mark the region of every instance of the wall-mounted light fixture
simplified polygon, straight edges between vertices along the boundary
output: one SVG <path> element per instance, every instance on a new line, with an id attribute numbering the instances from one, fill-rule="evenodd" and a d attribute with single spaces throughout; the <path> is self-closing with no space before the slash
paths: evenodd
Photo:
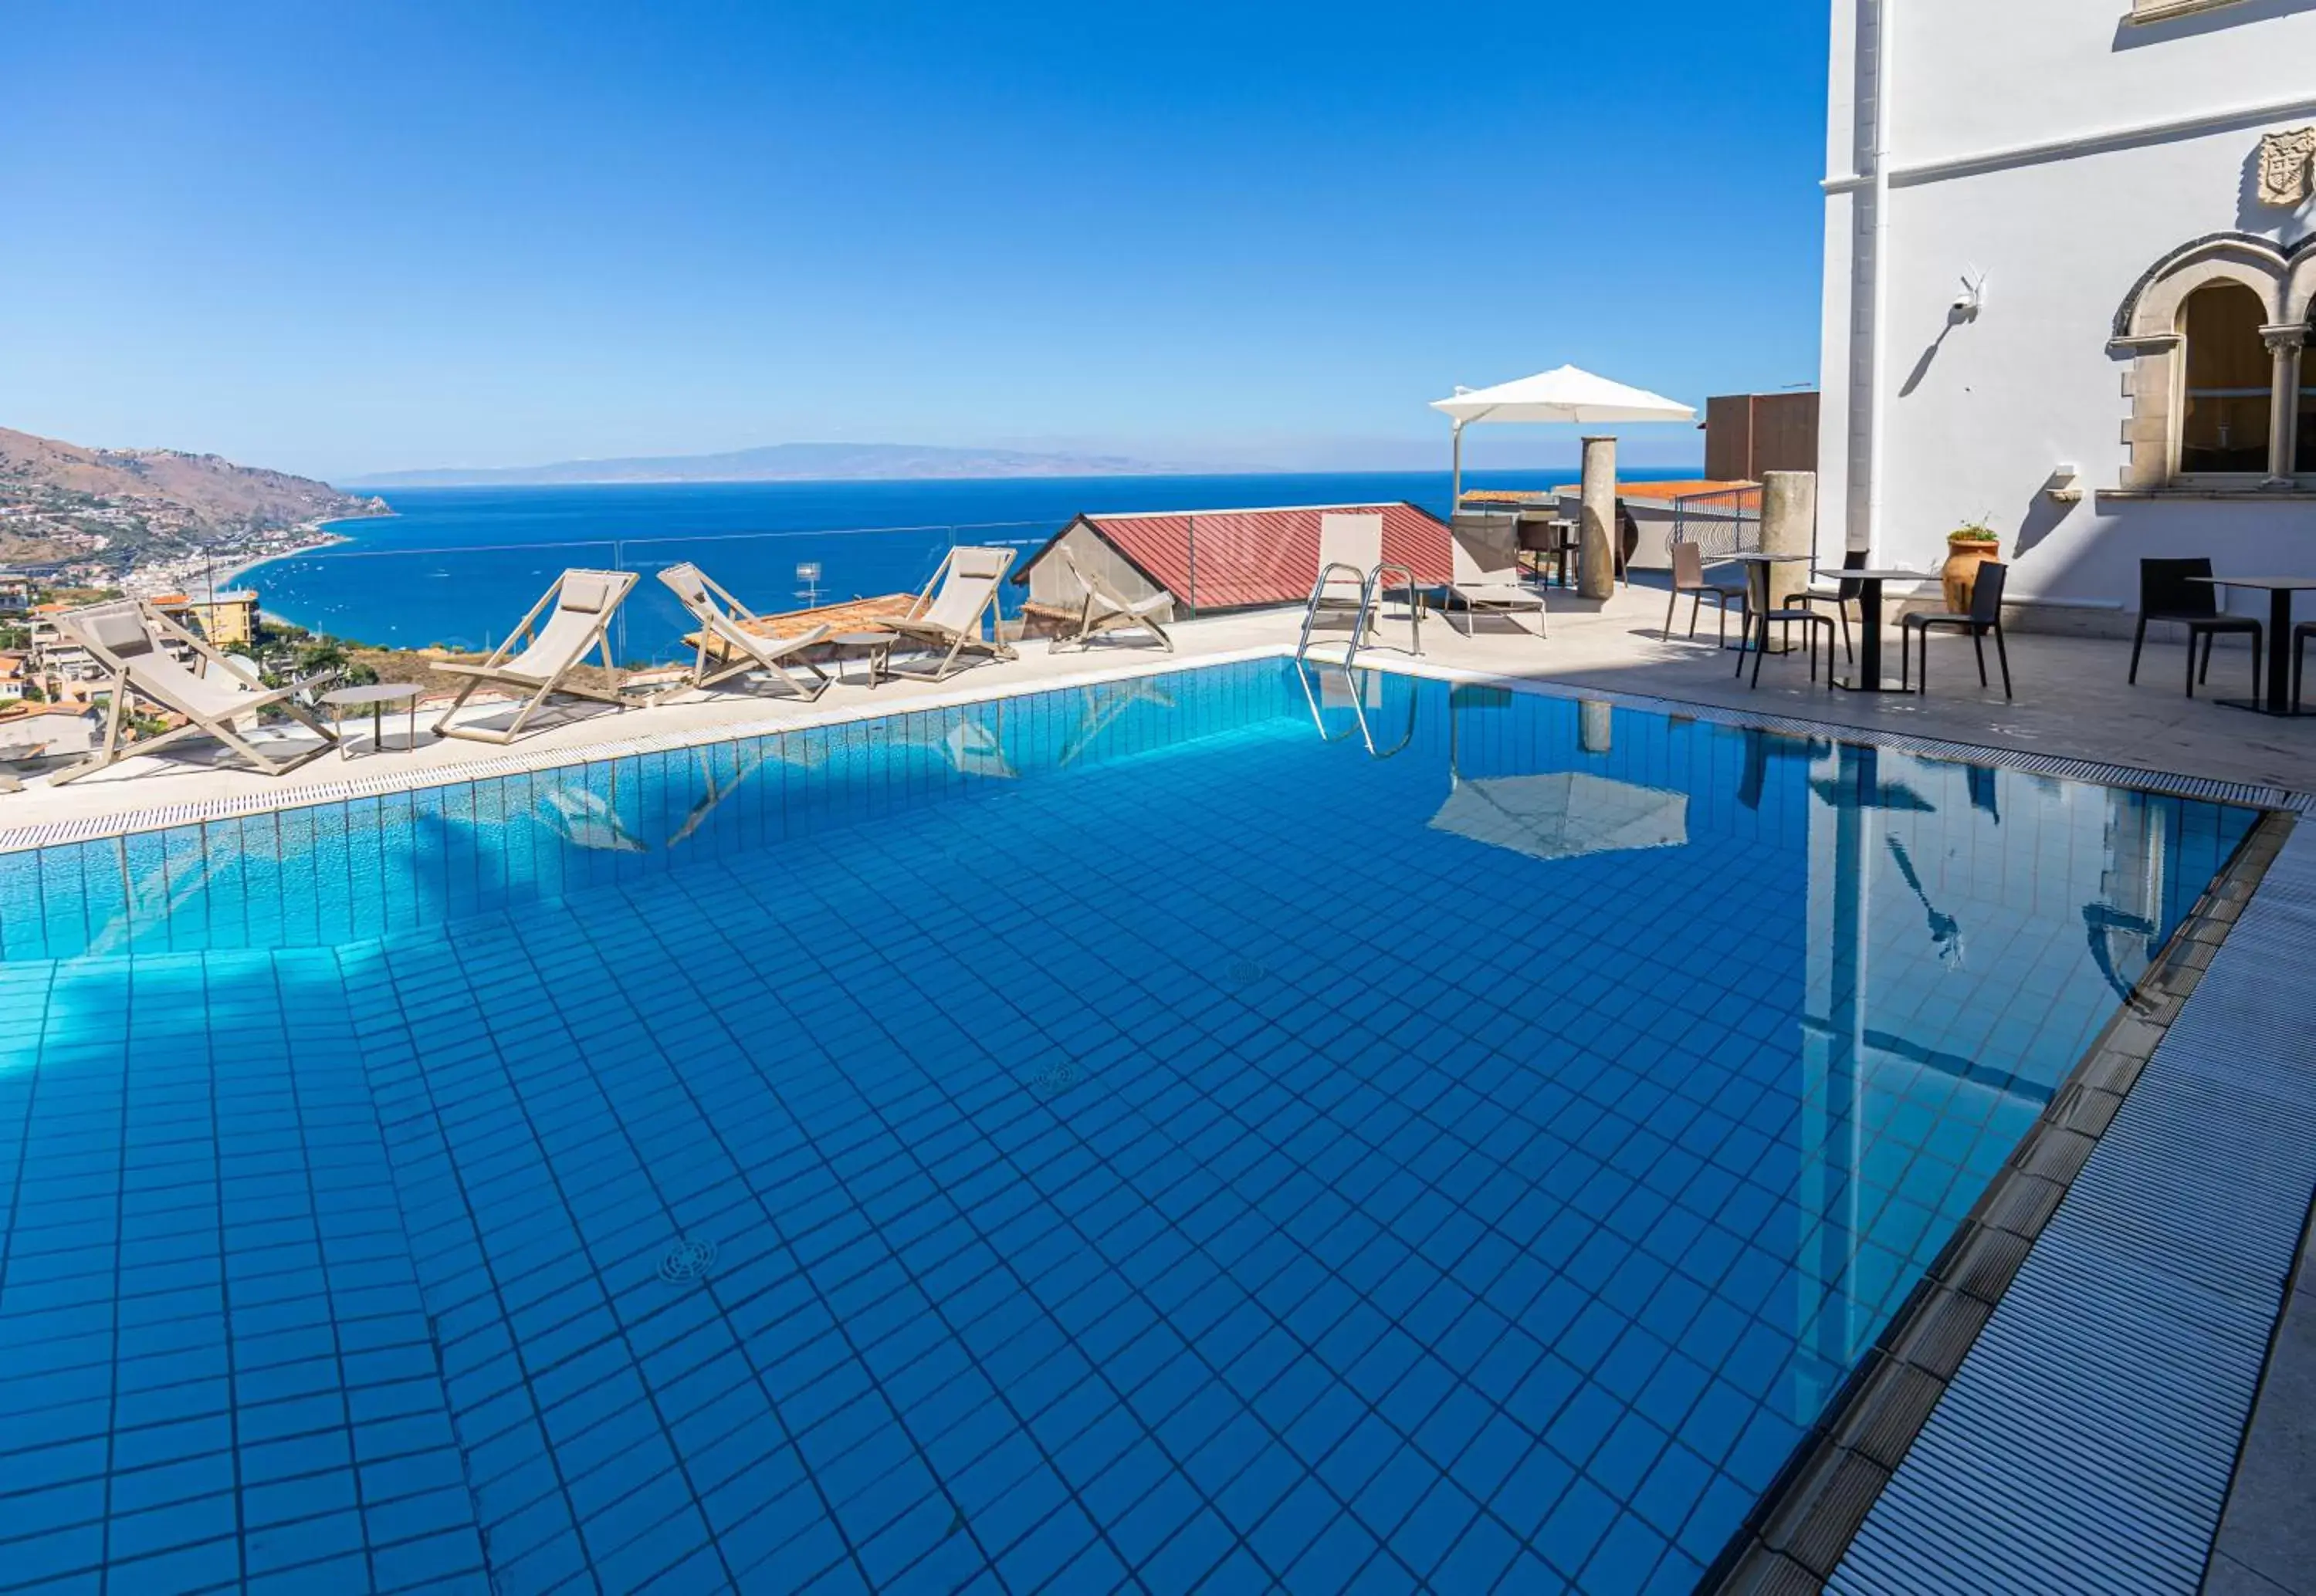
<path id="1" fill-rule="evenodd" d="M 1962 290 L 1949 305 L 1948 320 L 1955 324 L 1975 321 L 1984 305 L 1987 274 L 1973 266 L 1961 276 Z"/>

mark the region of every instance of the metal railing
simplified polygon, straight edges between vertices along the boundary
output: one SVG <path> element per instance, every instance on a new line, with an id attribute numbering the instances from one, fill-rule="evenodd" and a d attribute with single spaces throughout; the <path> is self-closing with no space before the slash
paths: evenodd
<path id="1" fill-rule="evenodd" d="M 1706 557 L 1757 551 L 1760 548 L 1761 489 L 1756 483 L 1679 496 L 1671 501 L 1673 514 L 1672 542 L 1696 544 Z"/>

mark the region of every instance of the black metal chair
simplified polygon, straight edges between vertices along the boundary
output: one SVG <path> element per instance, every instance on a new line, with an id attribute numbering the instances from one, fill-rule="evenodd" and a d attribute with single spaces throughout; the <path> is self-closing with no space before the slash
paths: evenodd
<path id="1" fill-rule="evenodd" d="M 2296 713 L 2303 708 L 2303 691 L 2305 666 L 2305 647 L 2312 640 L 2316 640 L 2316 622 L 2303 622 L 2296 625 L 2292 634 L 2294 659 L 2292 697 L 2293 707 Z"/>
<path id="2" fill-rule="evenodd" d="M 1717 642 L 1725 647 L 1725 623 L 1730 606 L 1735 604 L 1741 616 L 1748 611 L 1745 589 L 1706 581 L 1704 577 L 1701 547 L 1693 542 L 1682 541 L 1670 544 L 1672 590 L 1669 599 L 1665 635 L 1670 639 L 1679 596 L 1692 596 L 1692 612 L 1687 635 L 1693 641 L 1704 598 L 1713 598 L 1717 607 Z"/>
<path id="3" fill-rule="evenodd" d="M 1845 658 L 1854 661 L 1849 622 L 1849 607 L 1859 600 L 1862 591 L 1861 584 L 1853 580 L 1843 579 L 1832 589 L 1811 589 L 1793 595 L 1794 602 L 1806 607 L 1822 603 L 1832 605 L 1839 619 Z M 1866 569 L 1867 551 L 1853 549 L 1845 551 L 1841 566 L 1846 572 Z"/>
<path id="4" fill-rule="evenodd" d="M 1833 686 L 1834 671 L 1832 651 L 1835 627 L 1831 619 L 1809 608 L 1770 607 L 1771 568 L 1767 563 L 1757 562 L 1747 564 L 1747 590 L 1744 603 L 1744 629 L 1753 639 L 1753 669 L 1750 687 L 1758 688 L 1761 661 L 1768 651 L 1768 631 L 1773 623 L 1785 627 L 1784 636 L 1789 650 L 1791 625 L 1803 625 L 1812 682 L 1817 680 L 1816 629 L 1825 629 L 1827 655 L 1825 676 L 1829 689 Z M 1744 672 L 1744 639 L 1741 635 L 1735 675 Z"/>
<path id="5" fill-rule="evenodd" d="M 2013 696 L 2001 617 L 2001 605 L 2008 568 L 2000 563 L 1986 562 L 1978 566 L 1968 613 L 1912 614 L 1902 617 L 1902 686 L 1911 680 L 1910 656 L 1911 639 L 1920 632 L 1922 665 L 1921 692 L 1927 693 L 1928 644 L 1932 629 L 1953 629 L 1967 633 L 1973 640 L 1982 687 L 1989 686 L 1983 646 L 1984 637 L 1991 632 L 1996 642 L 2006 700 Z"/>
<path id="6" fill-rule="evenodd" d="M 2192 697 L 2199 678 L 2207 683 L 2213 638 L 2221 634 L 2249 634 L 2252 641 L 2253 697 L 2258 697 L 2264 629 L 2258 619 L 2222 614 L 2216 588 L 2197 580 L 2214 574 L 2210 558 L 2142 558 L 2140 607 L 2128 681 L 2134 684 L 2148 624 L 2152 620 L 2184 625 L 2188 631 L 2186 692 Z M 2196 657 L 2196 644 L 2199 636 L 2204 643 L 2200 672 Z"/>

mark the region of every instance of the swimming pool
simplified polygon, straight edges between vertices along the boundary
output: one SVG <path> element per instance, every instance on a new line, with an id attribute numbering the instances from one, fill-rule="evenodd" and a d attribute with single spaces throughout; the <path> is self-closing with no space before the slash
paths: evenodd
<path id="1" fill-rule="evenodd" d="M 1688 1590 L 2256 817 L 2249 811 L 1497 689 L 1261 661 L 0 856 L 0 1583 L 111 1576 L 106 1589 L 474 1587 L 1011 1589 Z"/>

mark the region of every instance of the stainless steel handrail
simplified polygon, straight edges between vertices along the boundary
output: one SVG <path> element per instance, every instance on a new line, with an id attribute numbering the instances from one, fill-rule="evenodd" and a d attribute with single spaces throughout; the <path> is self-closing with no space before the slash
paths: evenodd
<path id="1" fill-rule="evenodd" d="M 1296 653 L 1297 660 L 1301 659 L 1307 650 L 1313 627 L 1321 610 L 1323 595 L 1330 575 L 1336 571 L 1345 572 L 1360 587 L 1361 598 L 1352 635 L 1352 648 L 1356 651 L 1367 612 L 1367 577 L 1356 567 L 1343 562 L 1332 562 L 1321 567 L 1306 604 L 1306 612 Z"/>
<path id="2" fill-rule="evenodd" d="M 1374 628 L 1376 605 L 1383 591 L 1382 581 L 1386 572 L 1396 572 L 1402 577 L 1409 610 L 1412 657 L 1422 656 L 1420 634 L 1421 611 L 1412 569 L 1403 563 L 1384 562 L 1372 568 L 1362 583 L 1362 596 L 1358 620 L 1344 659 L 1345 669 L 1349 669 L 1363 638 Z"/>

